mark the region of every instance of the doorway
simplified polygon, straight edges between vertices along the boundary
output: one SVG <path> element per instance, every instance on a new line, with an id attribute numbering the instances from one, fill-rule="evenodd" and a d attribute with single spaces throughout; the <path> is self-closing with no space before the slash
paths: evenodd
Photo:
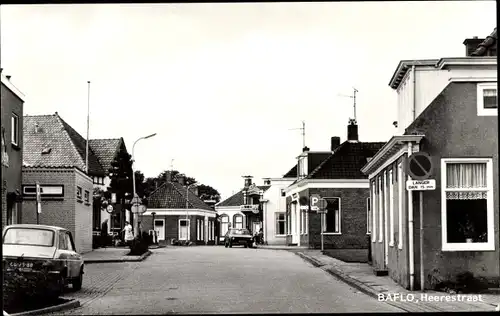
<path id="1" fill-rule="evenodd" d="M 299 244 L 299 237 L 298 224 L 300 224 L 298 220 L 298 204 L 294 202 L 291 206 L 291 216 L 292 236 L 292 244 L 297 245 Z"/>
<path id="2" fill-rule="evenodd" d="M 189 219 L 180 219 L 179 222 L 179 236 L 178 236 L 180 241 L 188 241 L 189 230 L 190 222 L 189 224 Z"/>
<path id="3" fill-rule="evenodd" d="M 158 241 L 164 241 L 165 239 L 165 220 L 163 219 L 155 219 L 154 224 L 154 230 L 158 239 Z"/>

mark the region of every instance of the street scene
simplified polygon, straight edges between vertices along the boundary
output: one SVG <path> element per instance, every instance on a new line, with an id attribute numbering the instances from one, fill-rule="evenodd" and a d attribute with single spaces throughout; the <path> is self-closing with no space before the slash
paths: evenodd
<path id="1" fill-rule="evenodd" d="M 1 12 L 1 78 L 3 315 L 74 315 L 288 313 L 375 313 L 500 311 L 500 242 L 499 227 L 497 35 L 495 1 L 385 2 L 114 4 L 3 5 Z"/>

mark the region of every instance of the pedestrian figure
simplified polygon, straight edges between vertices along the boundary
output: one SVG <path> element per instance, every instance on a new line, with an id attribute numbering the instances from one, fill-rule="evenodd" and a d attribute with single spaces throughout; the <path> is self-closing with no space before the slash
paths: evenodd
<path id="1" fill-rule="evenodd" d="M 125 243 L 130 247 L 134 238 L 133 229 L 129 222 L 127 221 L 126 220 L 124 229 L 121 231 L 124 231 L 124 235 Z"/>
<path id="2" fill-rule="evenodd" d="M 108 236 L 108 219 L 105 219 L 101 226 L 101 247 L 105 248 L 107 246 Z"/>

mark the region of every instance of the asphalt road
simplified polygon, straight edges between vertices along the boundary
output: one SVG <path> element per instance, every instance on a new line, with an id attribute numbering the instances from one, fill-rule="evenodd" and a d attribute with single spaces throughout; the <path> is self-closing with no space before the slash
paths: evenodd
<path id="1" fill-rule="evenodd" d="M 399 309 L 370 297 L 335 279 L 324 271 L 311 265 L 293 253 L 282 250 L 232 248 L 201 246 L 157 249 L 146 261 L 135 263 L 108 263 L 87 265 L 83 288 L 79 293 L 68 293 L 68 297 L 78 298 L 83 303 L 80 308 L 63 312 L 65 315 L 114 314 L 125 314 L 230 313 L 316 313 L 379 312 L 404 312 Z"/>

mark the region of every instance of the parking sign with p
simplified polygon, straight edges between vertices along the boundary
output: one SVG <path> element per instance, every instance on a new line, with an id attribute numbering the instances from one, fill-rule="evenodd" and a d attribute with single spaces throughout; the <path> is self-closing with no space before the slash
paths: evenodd
<path id="1" fill-rule="evenodd" d="M 310 201 L 311 210 L 314 211 L 319 212 L 325 209 L 326 207 L 326 201 L 318 195 L 316 194 L 312 195 L 311 194 Z"/>

